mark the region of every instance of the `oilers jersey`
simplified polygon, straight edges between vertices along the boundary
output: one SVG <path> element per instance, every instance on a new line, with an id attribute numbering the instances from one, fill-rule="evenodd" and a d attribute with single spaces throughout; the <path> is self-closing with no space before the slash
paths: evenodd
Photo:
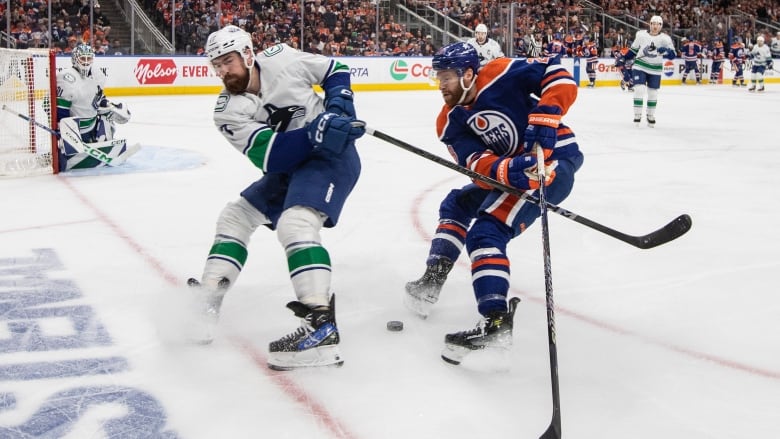
<path id="1" fill-rule="evenodd" d="M 523 139 L 530 111 L 538 105 L 557 106 L 565 114 L 576 99 L 578 87 L 570 74 L 560 62 L 560 58 L 502 58 L 491 62 L 481 68 L 475 84 L 477 94 L 474 102 L 468 106 L 458 105 L 454 107 L 444 105 L 437 119 L 437 133 L 440 139 L 448 148 L 454 159 L 462 166 L 469 166 L 470 162 L 487 150 L 498 156 L 514 156 L 524 154 Z M 550 160 L 556 160 L 580 154 L 572 132 L 561 123 L 557 145 Z"/>

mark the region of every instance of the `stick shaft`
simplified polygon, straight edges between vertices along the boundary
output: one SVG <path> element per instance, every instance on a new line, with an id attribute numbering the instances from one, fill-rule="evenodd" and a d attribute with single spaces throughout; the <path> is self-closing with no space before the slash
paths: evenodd
<path id="1" fill-rule="evenodd" d="M 549 202 L 544 202 L 544 206 L 549 210 L 557 214 L 641 249 L 649 249 L 671 241 L 686 233 L 692 227 L 692 220 L 687 214 L 683 214 L 661 228 L 646 235 L 636 236 L 626 234 L 579 215 Z M 499 190 L 519 197 L 534 204 L 542 206 L 542 202 L 536 197 L 516 188 L 501 183 L 487 176 L 480 174 L 449 160 L 440 157 L 401 140 L 367 126 L 366 133 L 401 148 L 474 179 L 481 181 Z"/>

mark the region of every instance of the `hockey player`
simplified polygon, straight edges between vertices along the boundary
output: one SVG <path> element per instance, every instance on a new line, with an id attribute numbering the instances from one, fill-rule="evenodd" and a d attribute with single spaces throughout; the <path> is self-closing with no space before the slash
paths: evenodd
<path id="1" fill-rule="evenodd" d="M 769 46 L 765 44 L 765 38 L 760 35 L 757 38 L 756 43 L 747 56 L 752 60 L 750 86 L 747 91 L 753 92 L 756 91 L 756 85 L 758 84 L 757 92 L 762 92 L 765 90 L 764 85 L 764 74 L 766 69 L 773 69 L 773 62 Z"/>
<path id="2" fill-rule="evenodd" d="M 702 58 L 702 48 L 700 44 L 692 38 L 687 38 L 683 37 L 682 42 L 681 52 L 684 62 L 684 70 L 682 74 L 681 84 L 686 84 L 686 80 L 690 72 L 693 71 L 696 82 L 696 84 L 701 84 L 701 74 L 698 63 L 700 58 Z"/>
<path id="3" fill-rule="evenodd" d="M 236 281 L 247 259 L 250 238 L 260 225 L 274 230 L 285 253 L 296 300 L 286 304 L 301 321 L 301 326 L 290 334 L 270 343 L 268 365 L 271 369 L 284 370 L 308 366 L 342 365 L 343 361 L 338 348 L 340 339 L 335 316 L 335 296 L 331 294 L 331 262 L 320 236 L 321 227 L 335 227 L 348 196 L 357 182 L 362 167 L 354 142 L 365 133 L 364 123 L 356 120 L 348 66 L 326 57 L 298 51 L 285 44 L 272 46 L 255 56 L 251 36 L 240 28 L 230 25 L 208 35 L 205 51 L 214 70 L 225 86 L 216 101 L 213 116 L 217 130 L 264 175 L 241 192 L 240 197 L 223 208 L 217 221 L 215 236 L 200 280 L 190 279 L 188 283 L 196 295 L 202 299 L 208 317 L 215 323 L 225 293 Z M 325 101 L 313 91 L 313 85 L 320 85 L 325 91 Z M 210 333 L 201 342 L 210 342 Z"/>
<path id="4" fill-rule="evenodd" d="M 629 52 L 629 47 L 627 46 L 620 48 L 616 45 L 613 49 L 613 55 L 616 59 L 615 67 L 618 69 L 622 76 L 620 83 L 621 90 L 626 90 L 632 92 L 634 91 L 632 69 L 634 63 L 634 59 L 625 59 L 625 55 Z"/>
<path id="5" fill-rule="evenodd" d="M 656 122 L 655 115 L 659 89 L 660 89 L 664 58 L 671 60 L 677 56 L 671 38 L 665 33 L 661 32 L 663 21 L 660 16 L 654 16 L 650 19 L 649 30 L 638 31 L 629 51 L 617 61 L 616 66 L 623 66 L 628 59 L 634 59 L 633 71 L 634 93 L 633 105 L 634 113 L 634 123 L 639 124 L 642 116 L 645 94 L 647 99 L 646 119 L 650 127 L 654 127 Z"/>
<path id="6" fill-rule="evenodd" d="M 488 30 L 485 24 L 480 23 L 475 28 L 475 36 L 467 40 L 477 51 L 479 55 L 481 65 L 484 65 L 491 60 L 505 56 L 499 44 L 493 39 L 488 37 Z"/>
<path id="7" fill-rule="evenodd" d="M 591 40 L 587 35 L 584 39 L 585 43 L 582 49 L 581 57 L 582 56 L 586 58 L 586 70 L 589 80 L 588 87 L 595 88 L 596 70 L 598 62 L 598 48 L 595 42 Z"/>
<path id="8" fill-rule="evenodd" d="M 780 31 L 777 31 L 775 36 L 771 39 L 770 46 L 770 50 L 773 58 L 778 59 L 780 59 Z"/>
<path id="9" fill-rule="evenodd" d="M 92 47 L 86 44 L 78 44 L 71 53 L 72 67 L 64 69 L 57 74 L 57 115 L 59 130 L 61 137 L 59 143 L 59 163 L 60 171 L 118 165 L 123 163 L 141 147 L 137 144 L 127 147 L 125 139 L 114 139 L 115 123 L 124 124 L 130 120 L 130 112 L 123 104 L 109 102 L 104 93 L 105 75 L 98 68 L 93 68 L 94 54 Z"/>
<path id="10" fill-rule="evenodd" d="M 708 53 L 709 57 L 712 61 L 710 77 L 710 84 L 717 84 L 720 79 L 721 72 L 725 59 L 725 50 L 722 41 L 717 36 L 713 41 Z"/>
<path id="11" fill-rule="evenodd" d="M 432 75 L 443 97 L 444 105 L 436 121 L 437 135 L 460 165 L 521 190 L 532 191 L 539 188 L 535 152 L 541 147 L 547 160 L 542 165 L 548 173 L 546 193 L 549 202 L 560 203 L 570 194 L 574 181 L 574 174 L 581 165 L 583 158 L 573 132 L 560 121 L 576 98 L 578 86 L 558 58 L 520 59 L 502 58 L 480 68 L 477 51 L 467 43 L 454 43 L 438 50 L 432 61 Z M 506 250 L 509 241 L 526 230 L 540 215 L 540 207 L 476 181 L 448 194 L 440 205 L 439 221 L 426 262 L 427 267 L 421 278 L 407 284 L 403 303 L 421 317 L 426 317 L 437 300 L 449 272 L 465 245 L 471 262 L 472 285 L 481 319 L 476 328 L 446 335 L 442 359 L 456 365 L 469 353 L 486 348 L 504 351 L 511 347 L 513 319 L 517 298 L 507 301 L 509 286 L 509 261 Z"/>
<path id="12" fill-rule="evenodd" d="M 732 81 L 732 86 L 746 86 L 744 78 L 744 68 L 747 56 L 747 51 L 744 44 L 738 36 L 734 38 L 730 48 L 729 57 L 731 64 L 731 69 L 734 73 Z"/>

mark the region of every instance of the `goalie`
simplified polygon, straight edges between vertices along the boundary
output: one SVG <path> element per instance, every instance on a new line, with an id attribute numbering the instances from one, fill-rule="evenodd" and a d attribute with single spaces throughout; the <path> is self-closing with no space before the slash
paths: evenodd
<path id="1" fill-rule="evenodd" d="M 57 116 L 61 138 L 59 143 L 60 157 L 60 171 L 89 168 L 120 165 L 139 149 L 139 145 L 127 146 L 125 139 L 114 139 L 115 125 L 127 123 L 130 118 L 130 112 L 123 104 L 110 102 L 102 92 L 106 77 L 99 69 L 93 69 L 94 52 L 91 46 L 79 43 L 72 52 L 72 69 L 65 69 L 57 74 Z"/>

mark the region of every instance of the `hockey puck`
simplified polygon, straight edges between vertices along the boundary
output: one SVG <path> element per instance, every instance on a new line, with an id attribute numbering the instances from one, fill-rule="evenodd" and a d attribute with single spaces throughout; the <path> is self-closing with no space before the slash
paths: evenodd
<path id="1" fill-rule="evenodd" d="M 392 320 L 387 322 L 387 330 L 390 331 L 396 332 L 404 330 L 403 329 L 403 321 L 398 321 Z"/>

